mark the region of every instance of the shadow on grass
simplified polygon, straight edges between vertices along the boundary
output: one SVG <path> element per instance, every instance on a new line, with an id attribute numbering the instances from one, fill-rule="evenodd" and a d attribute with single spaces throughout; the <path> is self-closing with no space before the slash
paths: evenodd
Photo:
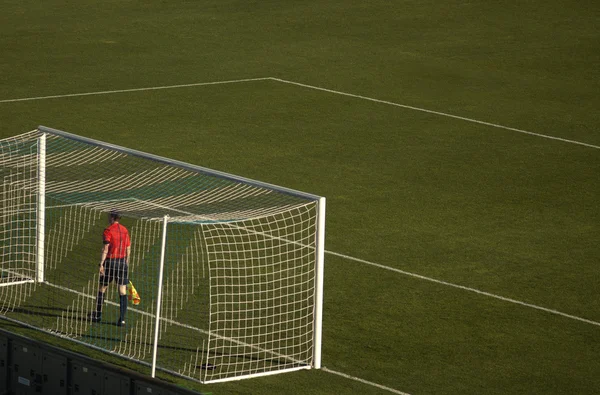
<path id="1" fill-rule="evenodd" d="M 62 308 L 42 306 L 27 305 L 23 307 L 15 308 L 10 313 L 29 315 L 30 316 L 55 317 L 60 317 L 60 313 L 67 311 Z M 55 313 L 50 312 L 54 311 Z"/>
<path id="2" fill-rule="evenodd" d="M 88 323 L 90 328 L 94 328 L 101 332 L 97 334 L 87 333 L 76 336 L 83 342 L 92 345 L 96 345 L 99 343 L 118 343 L 125 342 L 123 338 L 111 336 L 107 337 L 105 331 L 113 327 L 118 327 L 116 323 L 105 321 L 94 323 L 91 322 L 89 317 L 85 316 L 69 317 L 73 322 Z M 230 354 L 213 351 L 210 352 L 211 358 L 220 358 L 225 357 L 229 359 L 237 359 L 245 361 L 264 362 L 274 365 L 288 365 L 291 363 L 284 358 L 264 358 L 259 355 L 247 354 Z M 29 305 L 22 308 L 17 308 L 13 310 L 14 313 L 50 317 L 60 317 L 65 310 L 61 308 Z M 159 344 L 158 350 L 180 351 L 194 353 L 198 352 L 197 348 L 173 345 Z M 153 347 L 153 343 L 148 341 L 136 340 L 129 339 L 126 343 L 143 347 Z M 73 333 L 70 333 L 58 330 L 52 330 L 47 332 L 49 332 L 60 337 L 65 338 L 73 337 Z M 10 321 L 4 321 L 3 324 L 15 327 L 23 327 L 17 323 Z M 125 335 L 133 326 L 121 328 L 120 334 Z M 200 355 L 207 356 L 208 351 L 201 351 Z M 208 369 L 203 365 L 195 366 L 200 369 Z M 38 310 L 45 310 L 54 311 L 57 313 L 47 312 L 41 312 Z"/>

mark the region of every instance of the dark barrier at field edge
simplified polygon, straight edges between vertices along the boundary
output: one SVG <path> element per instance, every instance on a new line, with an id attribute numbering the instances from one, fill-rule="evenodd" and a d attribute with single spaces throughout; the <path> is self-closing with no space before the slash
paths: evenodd
<path id="1" fill-rule="evenodd" d="M 44 394 L 51 395 L 139 395 L 143 394 L 164 395 L 196 395 L 200 394 L 158 380 L 149 378 L 138 373 L 111 365 L 76 353 L 57 348 L 42 342 L 38 341 L 0 329 L 0 395 L 34 395 Z"/>

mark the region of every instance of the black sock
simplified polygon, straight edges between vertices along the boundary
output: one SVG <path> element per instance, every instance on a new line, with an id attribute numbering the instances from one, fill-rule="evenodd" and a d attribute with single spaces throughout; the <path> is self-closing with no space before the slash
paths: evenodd
<path id="1" fill-rule="evenodd" d="M 125 319 L 127 308 L 128 298 L 127 300 L 127 295 L 120 295 L 120 321 L 125 321 Z"/>
<path id="2" fill-rule="evenodd" d="M 103 301 L 104 297 L 104 293 L 100 291 L 99 291 L 97 296 L 96 307 L 96 316 L 99 317 L 101 316 L 102 312 Z"/>

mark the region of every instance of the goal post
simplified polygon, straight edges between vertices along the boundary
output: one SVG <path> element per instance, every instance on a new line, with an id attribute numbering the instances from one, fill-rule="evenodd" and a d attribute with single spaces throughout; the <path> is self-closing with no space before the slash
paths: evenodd
<path id="1" fill-rule="evenodd" d="M 317 249 L 315 281 L 315 314 L 314 345 L 314 349 L 313 364 L 316 369 L 321 369 L 322 335 L 323 298 L 324 284 L 324 265 L 325 223 L 326 201 L 325 197 L 320 197 L 318 202 L 317 243 Z"/>
<path id="2" fill-rule="evenodd" d="M 157 286 L 158 294 L 156 303 L 157 305 L 154 326 L 154 337 L 152 361 L 151 376 L 153 379 L 156 374 L 157 356 L 160 325 L 160 314 L 162 302 L 162 296 L 163 280 L 167 233 L 168 219 L 168 215 L 164 215 L 162 225 L 161 248 L 159 266 L 158 288 Z"/>
<path id="3" fill-rule="evenodd" d="M 45 229 L 45 193 L 46 171 L 46 134 L 42 133 L 39 137 L 38 142 L 38 183 L 37 206 L 37 215 L 36 244 L 37 248 L 36 267 L 36 282 L 44 282 L 44 251 Z"/>
<path id="4" fill-rule="evenodd" d="M 202 382 L 219 382 L 321 367 L 325 225 L 325 198 L 83 137 L 40 125 L 35 131 L 0 141 L 0 168 L 2 177 L 2 214 L 9 220 L 0 233 L 0 245 L 10 267 L 3 260 L 0 293 L 0 316 L 150 366 L 152 375 L 161 370 Z M 129 276 L 139 293 L 142 302 L 128 307 L 126 328 L 114 326 L 119 311 L 117 287 L 110 284 L 104 298 L 103 322 L 93 323 L 88 316 L 97 304 L 100 236 L 106 224 L 106 214 L 117 209 L 131 237 Z"/>

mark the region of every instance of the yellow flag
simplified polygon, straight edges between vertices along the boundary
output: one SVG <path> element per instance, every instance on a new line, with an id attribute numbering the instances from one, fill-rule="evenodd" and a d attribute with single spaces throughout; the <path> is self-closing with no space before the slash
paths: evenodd
<path id="1" fill-rule="evenodd" d="M 141 299 L 137 291 L 133 285 L 133 284 L 130 280 L 127 286 L 128 300 L 132 301 L 134 305 L 136 305 L 140 304 L 141 300 Z"/>

